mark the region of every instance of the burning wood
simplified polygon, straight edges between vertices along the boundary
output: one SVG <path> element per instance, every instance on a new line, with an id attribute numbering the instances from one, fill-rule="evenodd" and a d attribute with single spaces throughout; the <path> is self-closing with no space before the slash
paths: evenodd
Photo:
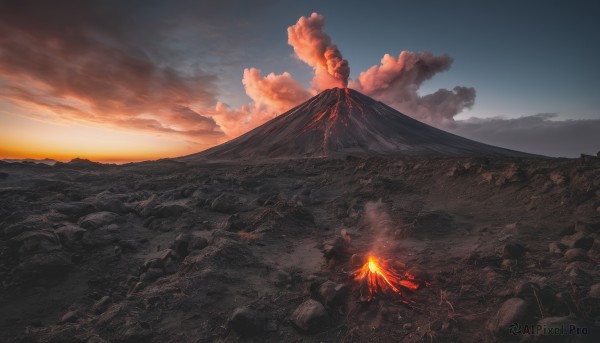
<path id="1" fill-rule="evenodd" d="M 404 290 L 416 290 L 420 288 L 422 283 L 416 279 L 413 275 L 406 271 L 398 272 L 385 260 L 377 257 L 373 255 L 369 255 L 365 263 L 353 273 L 355 281 L 359 282 L 361 286 L 361 297 L 364 296 L 363 292 L 365 289 L 369 292 L 366 297 L 368 301 L 373 300 L 377 294 L 391 294 L 402 295 Z"/>

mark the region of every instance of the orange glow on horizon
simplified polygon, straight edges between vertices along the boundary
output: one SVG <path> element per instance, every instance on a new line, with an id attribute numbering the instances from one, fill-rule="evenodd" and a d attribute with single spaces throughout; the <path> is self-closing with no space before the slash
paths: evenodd
<path id="1" fill-rule="evenodd" d="M 192 142 L 180 137 L 128 130 L 77 124 L 62 124 L 36 120 L 19 116 L 0 113 L 0 159 L 23 159 L 28 158 L 41 159 L 48 158 L 60 161 L 69 161 L 74 158 L 83 158 L 98 162 L 111 163 L 123 163 L 181 156 L 201 151 L 220 142 L 215 141 L 214 144 L 201 144 Z"/>

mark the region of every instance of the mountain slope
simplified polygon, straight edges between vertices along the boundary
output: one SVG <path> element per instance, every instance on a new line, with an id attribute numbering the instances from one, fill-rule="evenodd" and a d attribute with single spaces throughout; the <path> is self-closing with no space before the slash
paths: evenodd
<path id="1" fill-rule="evenodd" d="M 254 159 L 343 156 L 348 155 L 419 155 L 472 156 L 533 156 L 528 154 L 488 145 L 457 136 L 422 123 L 405 115 L 382 103 L 351 89 L 334 88 L 322 92 L 309 100 L 239 137 L 230 141 L 199 153 L 178 158 L 181 161 L 192 161 L 206 159 Z"/>

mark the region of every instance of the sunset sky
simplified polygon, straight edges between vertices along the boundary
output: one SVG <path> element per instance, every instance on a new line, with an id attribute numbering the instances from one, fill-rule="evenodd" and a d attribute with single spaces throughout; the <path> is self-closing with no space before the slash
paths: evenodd
<path id="1" fill-rule="evenodd" d="M 429 124 L 482 142 L 544 155 L 574 157 L 582 153 L 594 154 L 600 150 L 600 44 L 600 6 L 594 1 L 156 1 L 0 1 L 0 158 L 51 158 L 64 161 L 77 157 L 116 163 L 187 155 L 229 140 L 272 118 L 324 89 L 345 84 Z"/>

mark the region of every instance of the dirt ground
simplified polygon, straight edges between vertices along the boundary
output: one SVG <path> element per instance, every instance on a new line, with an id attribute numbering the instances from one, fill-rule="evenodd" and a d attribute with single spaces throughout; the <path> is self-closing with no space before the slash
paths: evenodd
<path id="1" fill-rule="evenodd" d="M 340 159 L 279 160 L 270 162 L 189 164 L 167 160 L 123 165 L 102 165 L 80 160 L 51 166 L 24 163 L 0 163 L 0 342 L 471 342 L 516 341 L 539 342 L 597 342 L 600 338 L 600 158 L 561 159 L 503 158 L 350 158 Z M 352 276 L 370 253 L 386 260 L 398 272 L 409 271 L 421 282 L 422 288 L 397 294 L 378 294 L 369 302 L 364 296 L 364 286 Z"/>

